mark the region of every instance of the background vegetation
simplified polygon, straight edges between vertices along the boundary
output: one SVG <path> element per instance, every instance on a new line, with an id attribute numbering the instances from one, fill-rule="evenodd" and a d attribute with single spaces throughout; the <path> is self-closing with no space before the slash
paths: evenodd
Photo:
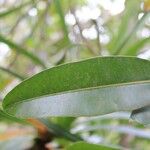
<path id="1" fill-rule="evenodd" d="M 52 0 L 0 0 L 0 103 L 9 91 L 23 80 L 43 70 L 63 63 L 75 61 L 96 56 L 109 56 L 113 55 L 136 56 L 140 58 L 150 59 L 150 1 L 138 0 Z M 0 150 L 6 150 L 13 149 L 17 150 L 28 149 L 38 150 L 47 149 L 63 149 L 73 142 L 83 140 L 92 143 L 124 147 L 139 150 L 149 150 L 150 144 L 150 132 L 149 128 L 135 122 L 128 120 L 131 113 L 127 112 L 116 113 L 103 116 L 92 117 L 68 118 L 61 118 L 57 117 L 53 118 L 49 118 L 49 122 L 45 122 L 47 127 L 40 122 L 34 119 L 28 119 L 28 123 L 17 123 L 8 119 L 1 111 L 0 114 Z M 85 144 L 81 144 L 80 149 Z M 77 145 L 76 149 L 79 149 Z M 90 150 L 90 145 L 88 145 Z"/>

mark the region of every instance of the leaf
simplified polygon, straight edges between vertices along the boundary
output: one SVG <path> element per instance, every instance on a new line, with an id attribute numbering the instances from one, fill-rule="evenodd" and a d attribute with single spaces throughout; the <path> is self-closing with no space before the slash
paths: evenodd
<path id="1" fill-rule="evenodd" d="M 24 81 L 10 92 L 4 99 L 3 103 L 3 107 L 6 112 L 21 118 L 25 118 L 36 117 L 36 118 L 52 116 L 70 116 L 74 117 L 81 116 L 88 116 L 101 115 L 119 111 L 132 111 L 136 109 L 144 107 L 150 104 L 150 99 L 149 101 L 150 93 L 150 63 L 149 61 L 133 57 L 99 57 L 95 58 L 89 59 L 86 60 L 62 65 L 48 69 Z"/>
<path id="2" fill-rule="evenodd" d="M 2 110 L 0 108 L 0 120 L 3 120 L 1 119 L 5 120 L 19 123 L 26 124 L 28 123 L 24 120 L 20 119 L 19 119 L 15 117 L 9 115 Z"/>
<path id="3" fill-rule="evenodd" d="M 138 15 L 138 14 L 140 7 L 139 8 L 140 4 L 140 1 L 133 1 L 127 0 L 125 4 L 126 4 L 126 9 L 124 11 L 122 16 L 121 17 L 121 21 L 119 25 L 117 34 L 114 36 L 109 45 L 109 49 L 113 52 L 119 47 L 126 37 L 129 31 L 130 28 L 131 30 L 131 24 L 134 24 L 135 19 Z M 132 8 L 134 7 L 135 9 Z"/>
<path id="4" fill-rule="evenodd" d="M 53 132 L 56 136 L 65 138 L 69 140 L 74 142 L 78 141 L 82 141 L 82 138 L 78 136 L 75 134 L 73 134 L 68 131 L 66 130 L 68 129 L 65 129 L 58 125 L 54 123 L 53 123 L 47 119 L 43 118 L 39 119 L 39 121 L 41 121 L 45 126 L 46 124 L 46 126 L 50 132 Z"/>
<path id="5" fill-rule="evenodd" d="M 20 119 L 10 116 L 4 112 L 5 111 L 0 110 L 0 119 L 21 123 L 29 123 L 33 125 L 37 130 L 38 128 L 38 132 L 41 134 L 44 134 L 42 133 L 47 132 L 47 129 L 55 134 L 55 135 L 60 136 L 64 138 L 67 138 L 68 140 L 75 141 L 79 141 L 79 140 L 81 141 L 82 139 L 74 134 L 71 134 L 69 131 L 65 130 L 58 125 L 56 124 L 51 123 L 53 122 L 48 121 L 48 119 L 40 119 L 42 120 L 30 119 L 26 120 L 27 122 L 24 121 Z M 62 118 L 57 118 L 57 119 L 62 122 L 59 124 L 64 125 L 65 125 L 69 127 L 69 122 L 70 124 L 72 120 L 73 121 L 74 118 L 66 118 L 60 117 Z M 1 69 L 6 72 L 20 79 L 20 80 L 24 80 L 26 78 L 21 76 L 20 75 L 5 68 L 1 67 L 0 68 Z"/>
<path id="6" fill-rule="evenodd" d="M 114 53 L 116 55 L 120 53 L 121 53 L 121 52 L 124 47 L 130 40 L 136 32 L 139 28 L 140 28 L 141 24 L 142 26 L 148 16 L 150 15 L 150 13 L 145 13 L 141 18 L 141 19 L 137 21 L 135 25 L 129 34 L 124 38 L 122 42 L 116 49 Z"/>
<path id="7" fill-rule="evenodd" d="M 133 111 L 131 115 L 131 118 L 139 122 L 140 123 L 144 124 L 145 125 L 149 125 L 150 123 L 150 106 L 147 106 L 140 108 Z"/>
<path id="8" fill-rule="evenodd" d="M 74 144 L 73 144 L 66 149 L 67 150 L 117 150 L 118 149 L 119 150 L 119 148 L 115 148 L 103 145 L 89 144 L 91 143 L 82 142 L 78 142 Z"/>
<path id="9" fill-rule="evenodd" d="M 69 42 L 70 41 L 68 35 L 68 30 L 67 26 L 65 22 L 64 15 L 64 13 L 61 6 L 61 0 L 54 0 L 54 3 L 57 11 L 60 18 L 61 24 L 65 35 L 65 39 Z"/>
<path id="10" fill-rule="evenodd" d="M 15 43 L 7 39 L 1 35 L 0 36 L 0 42 L 4 42 L 5 43 L 9 46 L 14 50 L 17 51 L 17 52 L 22 54 L 29 58 L 34 62 L 36 62 L 34 63 L 41 65 L 44 69 L 46 66 L 45 65 L 39 57 L 38 59 L 38 57 L 27 50 L 23 48 Z"/>
<path id="11" fill-rule="evenodd" d="M 146 44 L 150 42 L 150 37 L 142 39 L 141 39 L 129 46 L 128 47 L 124 52 L 125 56 L 126 55 L 134 56 L 137 55 L 137 54 Z"/>
<path id="12" fill-rule="evenodd" d="M 101 120 L 101 122 L 105 122 L 105 120 L 128 120 L 130 117 L 131 113 L 127 112 L 116 112 L 114 113 L 108 114 L 100 116 L 89 117 L 82 119 L 84 120 L 80 120 L 80 119 L 75 121 L 74 124 L 74 126 L 81 125 L 82 124 L 86 124 L 84 123 L 89 124 L 90 122 L 94 122 L 99 123 Z"/>
<path id="13" fill-rule="evenodd" d="M 93 126 L 87 125 L 83 125 L 82 123 L 83 127 L 81 128 L 76 127 L 76 130 L 75 128 L 73 129 L 72 130 L 73 133 L 80 133 L 85 132 L 96 131 L 105 130 L 109 132 L 111 130 L 112 133 L 114 131 L 115 132 L 127 134 L 136 136 L 137 137 L 150 139 L 150 131 L 147 131 L 143 129 L 137 128 L 131 126 L 121 125 L 106 125 L 108 124 L 102 125 L 91 125 Z"/>
<path id="14" fill-rule="evenodd" d="M 74 122 L 75 118 L 76 117 L 54 117 L 53 120 L 55 123 L 66 129 L 70 129 L 73 122 Z"/>
<path id="15" fill-rule="evenodd" d="M 12 8 L 11 9 L 0 13 L 0 18 L 3 17 L 4 17 L 17 11 L 30 4 L 32 1 L 29 1 L 19 6 Z"/>

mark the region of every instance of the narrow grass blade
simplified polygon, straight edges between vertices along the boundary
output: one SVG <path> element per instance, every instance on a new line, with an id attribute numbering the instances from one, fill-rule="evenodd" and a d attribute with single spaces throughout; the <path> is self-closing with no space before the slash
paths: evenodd
<path id="1" fill-rule="evenodd" d="M 21 54 L 22 54 L 27 57 L 29 58 L 35 63 L 43 67 L 43 68 L 47 68 L 46 67 L 42 60 L 38 57 L 27 50 L 18 45 L 11 41 L 7 39 L 1 35 L 0 36 L 0 42 L 4 42 L 5 43 L 13 49 L 11 50 L 14 50 Z"/>

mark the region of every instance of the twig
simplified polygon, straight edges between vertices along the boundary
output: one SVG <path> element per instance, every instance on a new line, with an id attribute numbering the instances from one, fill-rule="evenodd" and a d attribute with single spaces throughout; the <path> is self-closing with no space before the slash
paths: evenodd
<path id="1" fill-rule="evenodd" d="M 28 10 L 29 10 L 33 7 L 29 8 L 27 11 L 27 12 L 24 13 L 20 16 L 19 17 L 15 23 L 12 27 L 10 31 L 9 30 L 9 34 L 13 34 L 14 32 L 21 20 L 23 20 L 27 15 Z"/>
<path id="2" fill-rule="evenodd" d="M 47 1 L 46 5 L 47 5 L 45 10 L 41 15 L 39 18 L 39 19 L 41 23 L 40 34 L 39 39 L 38 39 L 40 43 L 43 41 L 43 36 L 42 36 L 44 32 L 44 29 L 46 29 L 46 27 L 42 27 L 46 25 L 46 19 L 49 9 L 51 5 L 50 6 L 51 2 L 52 1 Z M 39 48 L 39 47 L 38 43 L 35 47 L 35 49 Z M 42 20 L 44 21 L 41 21 Z M 31 35 L 30 34 L 30 36 L 31 36 Z M 44 38 L 44 40 L 45 40 L 45 39 Z"/>
<path id="3" fill-rule="evenodd" d="M 100 37 L 100 32 L 98 24 L 96 20 L 92 20 L 95 26 L 95 28 L 97 32 L 97 43 L 100 55 L 101 55 L 102 47 L 101 48 Z"/>
<path id="4" fill-rule="evenodd" d="M 14 57 L 12 61 L 8 64 L 7 68 L 11 68 L 13 66 L 17 59 L 19 55 L 19 54 L 20 53 L 16 52 Z"/>
<path id="5" fill-rule="evenodd" d="M 47 6 L 45 10 L 39 17 L 37 21 L 33 26 L 30 33 L 29 32 L 29 36 L 28 34 L 26 38 L 25 36 L 25 38 L 22 42 L 21 44 L 24 45 L 29 38 L 32 37 L 36 30 L 39 26 L 42 22 L 43 24 L 43 21 L 41 20 L 43 20 L 45 15 L 48 11 L 50 4 L 49 6 L 49 1 L 47 1 Z"/>
<path id="6" fill-rule="evenodd" d="M 83 31 L 82 26 L 81 26 L 79 21 L 76 15 L 74 10 L 72 8 L 71 10 L 72 15 L 73 14 L 76 21 L 76 25 L 78 26 L 81 38 L 82 38 L 82 42 L 85 43 L 86 47 L 95 55 L 97 55 L 98 54 L 96 50 L 94 49 L 93 48 L 89 43 L 87 39 L 83 36 L 82 31 Z"/>
<path id="7" fill-rule="evenodd" d="M 35 6 L 32 5 L 27 11 L 20 16 L 19 17 L 9 32 L 9 34 L 13 35 L 13 33 L 14 33 L 16 28 L 17 28 L 18 25 L 22 20 L 23 19 L 27 16 L 28 11 L 33 7 Z M 14 59 L 9 63 L 8 68 L 12 67 L 14 63 L 15 63 L 19 55 L 20 54 L 16 51 Z"/>

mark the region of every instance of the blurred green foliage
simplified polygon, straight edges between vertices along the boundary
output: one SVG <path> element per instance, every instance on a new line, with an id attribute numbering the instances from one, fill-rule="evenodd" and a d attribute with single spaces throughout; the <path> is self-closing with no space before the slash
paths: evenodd
<path id="1" fill-rule="evenodd" d="M 103 0 L 99 1 L 95 0 L 36 0 L 2 0 L 0 3 L 0 99 L 1 101 L 8 92 L 22 80 L 39 72 L 46 68 L 49 68 L 60 64 L 97 56 L 123 55 L 130 56 L 135 56 L 147 59 L 150 59 L 150 13 L 143 9 L 149 7 L 149 2 L 145 3 L 146 6 L 143 8 L 144 5 L 144 0 Z M 49 141 L 45 140 L 41 142 L 36 134 L 30 140 L 32 144 L 29 144 L 32 149 L 40 149 L 42 144 L 46 144 L 47 150 L 50 147 L 62 148 L 67 147 L 73 141 L 65 138 L 66 133 L 70 135 L 75 128 L 79 128 L 91 126 L 117 126 L 115 127 L 125 126 L 131 128 L 134 132 L 140 129 L 141 137 L 136 134 L 125 132 L 124 133 L 113 131 L 101 129 L 90 131 L 84 131 L 76 134 L 85 140 L 94 143 L 117 145 L 137 150 L 149 150 L 150 145 L 149 141 L 150 137 L 144 137 L 145 132 L 149 132 L 149 128 L 133 122 L 130 122 L 122 116 L 116 120 L 113 116 L 109 118 L 97 119 L 91 118 L 88 122 L 81 122 L 89 118 L 49 118 L 53 126 L 56 124 L 58 128 L 56 128 L 57 132 L 61 129 L 67 132 L 62 132 L 61 136 L 55 136 L 55 128 L 49 130 Z M 23 139 L 15 140 L 20 136 L 18 135 L 12 138 L 0 139 L 0 149 L 3 150 L 10 149 L 9 144 L 19 150 L 25 149 L 24 146 L 17 146 L 30 141 L 28 137 L 26 140 L 26 133 Z M 7 122 L 5 117 L 0 117 L 0 135 L 6 133 L 6 126 L 19 129 L 18 124 L 14 124 L 15 120 Z M 28 125 L 21 125 L 24 126 L 29 126 L 29 128 L 33 129 L 33 127 Z M 9 142 L 10 139 L 14 142 Z"/>

